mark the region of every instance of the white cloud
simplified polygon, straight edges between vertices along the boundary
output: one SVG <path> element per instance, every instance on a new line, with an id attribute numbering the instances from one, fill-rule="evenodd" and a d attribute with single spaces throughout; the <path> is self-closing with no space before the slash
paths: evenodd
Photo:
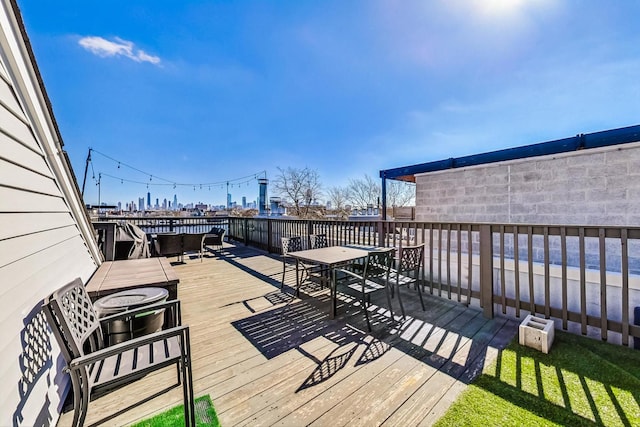
<path id="1" fill-rule="evenodd" d="M 96 55 L 102 57 L 124 56 L 137 62 L 148 62 L 156 65 L 160 63 L 160 58 L 157 56 L 151 55 L 139 49 L 136 49 L 133 42 L 121 39 L 116 37 L 113 42 L 97 36 L 89 36 L 79 39 L 79 45 Z"/>

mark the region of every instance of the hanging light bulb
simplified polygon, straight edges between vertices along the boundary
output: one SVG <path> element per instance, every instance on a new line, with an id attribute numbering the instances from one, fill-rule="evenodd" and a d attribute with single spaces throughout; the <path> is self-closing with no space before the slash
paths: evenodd
<path id="1" fill-rule="evenodd" d="M 118 164 L 117 168 L 120 169 L 120 162 L 118 162 Z"/>

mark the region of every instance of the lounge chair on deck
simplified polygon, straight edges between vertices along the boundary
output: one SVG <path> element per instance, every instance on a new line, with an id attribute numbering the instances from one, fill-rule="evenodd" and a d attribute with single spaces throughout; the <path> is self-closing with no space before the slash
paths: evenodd
<path id="1" fill-rule="evenodd" d="M 224 236 L 227 231 L 223 228 L 218 227 L 214 227 L 204 236 L 203 246 L 211 246 L 216 247 L 221 249 L 223 246 Z"/>
<path id="2" fill-rule="evenodd" d="M 154 240 L 154 245 L 156 256 L 163 256 L 167 257 L 172 256 L 178 256 L 181 263 L 184 259 L 183 254 L 186 252 L 198 251 L 201 262 L 203 250 L 205 233 L 168 233 L 166 234 L 157 234 Z"/>

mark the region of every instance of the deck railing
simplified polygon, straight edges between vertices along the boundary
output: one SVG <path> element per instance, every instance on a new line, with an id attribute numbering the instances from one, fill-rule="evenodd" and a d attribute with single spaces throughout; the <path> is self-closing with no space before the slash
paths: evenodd
<path id="1" fill-rule="evenodd" d="M 636 347 L 640 346 L 640 228 L 561 225 L 532 225 L 382 221 L 344 221 L 230 217 L 223 220 L 229 239 L 273 253 L 281 253 L 280 237 L 301 236 L 308 244 L 310 234 L 326 234 L 330 245 L 349 244 L 395 247 L 425 243 L 426 250 L 421 273 L 421 282 L 425 291 L 463 304 L 481 307 L 486 317 L 493 317 L 495 313 L 521 318 L 531 313 L 555 319 L 558 327 L 575 332 L 598 336 L 604 340 L 629 345 L 636 341 Z M 205 218 L 173 218 L 182 226 L 193 226 L 193 233 L 214 226 Z M 158 231 L 172 226 L 165 223 L 151 228 Z M 139 226 L 148 225 L 152 218 L 144 218 L 135 221 L 147 221 Z"/>
<path id="2" fill-rule="evenodd" d="M 208 231 L 213 227 L 218 227 L 227 228 L 228 224 L 228 217 L 144 217 L 111 216 L 107 217 L 100 217 L 93 222 L 112 222 L 127 221 L 139 227 L 148 234 L 168 233 L 173 232 L 196 233 L 204 233 Z"/>
<path id="3" fill-rule="evenodd" d="M 497 312 L 520 318 L 530 313 L 556 319 L 561 328 L 585 334 L 599 335 L 602 339 L 629 345 L 633 336 L 640 345 L 640 228 L 620 227 L 522 225 L 378 221 L 330 221 L 254 218 L 229 218 L 229 238 L 275 253 L 281 253 L 280 237 L 301 236 L 307 241 L 311 234 L 326 233 L 330 244 L 359 244 L 392 247 L 425 243 L 426 251 L 421 276 L 425 291 L 465 304 L 477 304 L 489 318 Z"/>

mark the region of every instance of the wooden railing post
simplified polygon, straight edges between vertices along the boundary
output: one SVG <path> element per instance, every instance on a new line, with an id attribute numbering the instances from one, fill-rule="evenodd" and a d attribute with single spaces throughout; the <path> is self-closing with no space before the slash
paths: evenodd
<path id="1" fill-rule="evenodd" d="M 311 240 L 310 237 L 312 234 L 316 234 L 314 232 L 314 221 L 310 220 L 307 220 L 307 241 L 306 243 L 308 248 L 312 247 L 310 245 Z"/>
<path id="2" fill-rule="evenodd" d="M 384 221 L 377 221 L 377 237 L 378 241 L 374 242 L 376 246 L 383 246 L 383 242 L 386 242 L 386 237 L 384 227 Z"/>
<path id="3" fill-rule="evenodd" d="M 244 222 L 243 226 L 244 230 L 243 229 L 244 239 L 244 245 L 247 246 L 248 244 L 249 239 L 248 236 L 248 218 L 244 218 Z"/>
<path id="4" fill-rule="evenodd" d="M 480 303 L 483 310 L 483 315 L 487 318 L 494 318 L 493 295 L 493 243 L 492 238 L 491 225 L 484 224 L 480 226 L 479 238 L 480 240 L 479 250 L 480 248 Z"/>
<path id="5" fill-rule="evenodd" d="M 169 232 L 173 232 L 174 230 L 174 219 L 172 218 L 170 219 L 169 220 Z"/>

